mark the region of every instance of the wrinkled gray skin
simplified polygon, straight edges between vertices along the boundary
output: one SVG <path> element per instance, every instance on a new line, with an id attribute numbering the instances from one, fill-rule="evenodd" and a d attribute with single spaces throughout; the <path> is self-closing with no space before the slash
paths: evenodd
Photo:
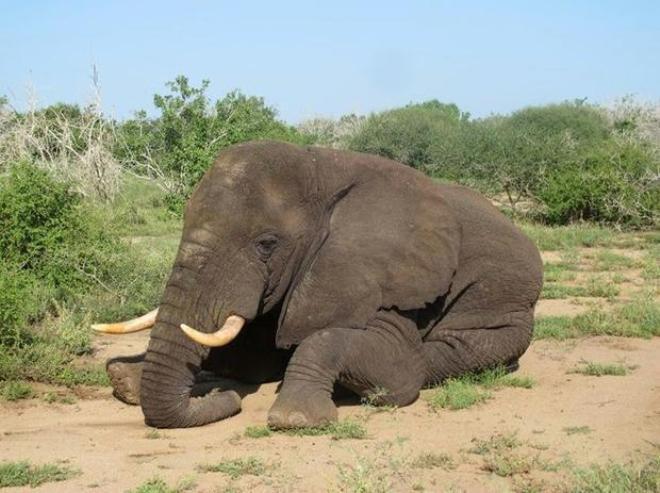
<path id="1" fill-rule="evenodd" d="M 179 249 L 144 358 L 112 360 L 108 366 L 118 397 L 141 404 L 147 425 L 164 428 L 198 426 L 225 418 L 240 411 L 240 397 L 232 390 L 191 393 L 202 369 L 252 383 L 285 378 L 268 416 L 269 425 L 282 428 L 316 425 L 336 419 L 337 412 L 331 396 L 336 383 L 362 396 L 377 396 L 377 403 L 404 406 L 416 400 L 421 388 L 464 373 L 501 364 L 514 368 L 532 338 L 533 310 L 542 286 L 542 263 L 535 245 L 480 195 L 464 187 L 438 184 L 409 167 L 373 155 L 263 141 L 236 146 L 223 151 L 199 184 L 187 206 Z M 178 326 L 183 322 L 205 332 L 213 332 L 233 313 L 249 320 L 239 337 L 227 346 L 210 350 L 188 339 Z"/>

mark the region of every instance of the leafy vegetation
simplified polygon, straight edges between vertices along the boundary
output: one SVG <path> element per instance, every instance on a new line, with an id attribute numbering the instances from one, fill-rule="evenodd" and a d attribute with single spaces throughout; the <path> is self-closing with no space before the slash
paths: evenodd
<path id="1" fill-rule="evenodd" d="M 454 105 L 432 100 L 371 115 L 348 142 L 348 148 L 382 155 L 403 162 L 437 177 L 458 181 L 475 186 L 493 194 L 503 194 L 512 212 L 518 215 L 522 201 L 531 201 L 532 206 L 527 215 L 538 217 L 551 224 L 561 224 L 581 220 L 635 226 L 648 226 L 656 222 L 660 196 L 655 178 L 659 165 L 656 150 L 657 143 L 640 137 L 635 132 L 637 122 L 632 118 L 625 129 L 598 107 L 580 101 L 526 108 L 509 115 L 473 120 Z"/>
<path id="2" fill-rule="evenodd" d="M 461 121 L 466 121 L 470 116 L 462 113 L 455 104 L 444 104 L 436 100 L 431 100 L 425 102 L 370 115 L 364 123 L 347 144 L 350 149 L 384 156 L 407 164 L 416 168 L 424 169 L 430 167 L 447 147 L 448 136 L 454 136 L 458 131 Z"/>
<path id="3" fill-rule="evenodd" d="M 368 115 L 344 115 L 336 120 L 317 118 L 293 127 L 278 119 L 276 110 L 259 97 L 233 91 L 214 101 L 208 96 L 209 81 L 196 85 L 183 75 L 166 84 L 166 91 L 154 95 L 154 112 L 138 111 L 129 120 L 115 121 L 103 114 L 95 73 L 96 99 L 87 107 L 61 103 L 20 113 L 10 109 L 6 98 L 0 98 L 0 284 L 0 382 L 40 381 L 66 385 L 105 385 L 109 382 L 102 367 L 80 361 L 91 351 L 89 326 L 92 321 L 117 320 L 149 311 L 157 303 L 179 239 L 182 205 L 221 148 L 252 139 L 271 139 L 372 152 L 400 160 L 436 178 L 456 180 L 478 188 L 508 205 L 504 208 L 523 219 L 522 227 L 543 250 L 564 250 L 561 262 L 547 264 L 544 297 L 593 296 L 612 298 L 619 288 L 595 277 L 585 287 L 565 284 L 576 279 L 578 248 L 639 246 L 648 252 L 640 262 L 610 251 L 598 254 L 593 260 L 594 270 L 641 268 L 644 280 L 658 280 L 658 235 L 651 232 L 623 237 L 604 225 L 641 228 L 657 226 L 658 196 L 658 144 L 651 133 L 640 130 L 656 124 L 645 113 L 626 106 L 612 111 L 579 101 L 523 109 L 512 114 L 473 119 L 454 104 L 431 100 Z M 591 313 L 572 319 L 539 320 L 536 337 L 573 337 L 577 335 L 603 333 L 650 336 L 657 334 L 658 310 L 649 302 L 639 302 L 612 314 Z M 445 406 L 461 406 L 487 398 L 487 386 L 448 381 Z M 20 383 L 3 384 L 3 396 L 21 396 Z"/>
<path id="4" fill-rule="evenodd" d="M 169 262 L 167 256 L 141 257 L 122 240 L 103 211 L 77 194 L 68 183 L 57 181 L 45 171 L 25 163 L 19 163 L 11 168 L 9 175 L 0 178 L 0 245 L 4 253 L 0 263 L 0 364 L 0 380 L 32 380 L 69 385 L 106 385 L 108 381 L 102 366 L 71 364 L 74 359 L 91 351 L 89 326 L 92 312 L 98 317 L 122 317 L 146 311 L 156 304 Z"/>
<path id="5" fill-rule="evenodd" d="M 21 461 L 17 462 L 4 462 L 0 463 L 0 488 L 9 487 L 14 487 L 29 486 L 33 488 L 48 482 L 55 482 L 64 481 L 80 474 L 77 470 L 67 466 L 55 464 L 51 464 L 33 465 L 26 461 Z"/>
<path id="6" fill-rule="evenodd" d="M 204 80 L 199 87 L 194 87 L 186 76 L 179 76 L 166 84 L 170 94 L 154 95 L 154 104 L 159 113 L 158 117 L 150 119 L 144 111 L 137 112 L 135 117 L 123 123 L 119 128 L 119 137 L 115 150 L 118 159 L 137 172 L 159 175 L 168 189 L 167 202 L 172 210 L 180 212 L 183 204 L 194 186 L 211 165 L 219 150 L 233 144 L 256 139 L 273 139 L 303 143 L 303 139 L 295 129 L 277 120 L 275 110 L 265 104 L 262 98 L 245 95 L 238 91 L 230 92 L 223 98 L 213 102 L 206 95 L 210 81 Z"/>
<path id="7" fill-rule="evenodd" d="M 13 401 L 30 398 L 34 395 L 32 388 L 28 383 L 20 381 L 7 381 L 0 383 L 0 396 L 7 401 Z"/>

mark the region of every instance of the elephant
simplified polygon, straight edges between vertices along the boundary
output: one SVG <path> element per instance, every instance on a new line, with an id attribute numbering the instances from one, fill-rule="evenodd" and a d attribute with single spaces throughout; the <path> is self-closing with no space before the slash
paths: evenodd
<path id="1" fill-rule="evenodd" d="M 383 157 L 348 151 L 270 141 L 255 141 L 224 148 L 198 184 L 185 207 L 181 242 L 158 309 L 128 323 L 96 325 L 100 332 L 124 332 L 152 328 L 145 355 L 109 361 L 108 368 L 117 396 L 141 405 L 146 425 L 161 428 L 194 427 L 218 421 L 240 412 L 242 400 L 234 390 L 195 391 L 207 372 L 251 383 L 282 380 L 266 421 L 272 429 L 318 426 L 338 419 L 332 391 L 338 386 L 381 405 L 407 406 L 417 400 L 421 389 L 452 377 L 498 366 L 514 371 L 532 339 L 535 306 L 542 288 L 542 262 L 536 245 L 482 195 L 461 185 L 436 182 L 418 170 Z"/>

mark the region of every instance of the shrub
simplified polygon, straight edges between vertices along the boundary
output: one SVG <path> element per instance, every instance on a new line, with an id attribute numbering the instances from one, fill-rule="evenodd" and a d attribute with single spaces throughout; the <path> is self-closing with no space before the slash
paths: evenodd
<path id="1" fill-rule="evenodd" d="M 660 208 L 660 186 L 657 181 L 659 166 L 649 149 L 641 143 L 616 139 L 592 152 L 581 160 L 564 163 L 549 172 L 543 187 L 539 187 L 537 194 L 545 206 L 542 215 L 550 224 L 565 224 L 572 221 L 583 220 L 613 224 L 622 224 L 639 227 L 651 225 L 657 222 Z"/>
<path id="2" fill-rule="evenodd" d="M 527 200 L 527 211 L 550 224 L 564 224 L 580 220 L 637 227 L 651 226 L 657 223 L 660 206 L 660 191 L 658 181 L 660 170 L 656 145 L 634 133 L 617 131 L 617 120 L 611 122 L 600 108 L 577 101 L 524 109 L 507 116 L 494 116 L 479 120 L 463 121 L 450 132 L 437 128 L 426 132 L 435 135 L 422 138 L 433 143 L 424 161 L 430 162 L 424 168 L 434 176 L 459 181 L 493 195 L 504 193 L 513 214 L 519 213 L 518 204 Z M 373 136 L 376 146 L 380 140 Z M 427 134 L 415 129 L 423 137 Z"/>
<path id="3" fill-rule="evenodd" d="M 0 346 L 10 347 L 17 346 L 23 342 L 27 336 L 21 329 L 27 325 L 32 319 L 45 311 L 47 303 L 47 293 L 42 293 L 41 284 L 36 276 L 29 272 L 20 270 L 18 266 L 0 262 Z"/>
<path id="4" fill-rule="evenodd" d="M 107 383 L 105 373 L 98 367 L 76 367 L 71 364 L 75 356 L 90 352 L 90 311 L 100 317 L 132 315 L 151 308 L 156 304 L 169 262 L 168 256 L 138 258 L 118 237 L 111 222 L 104 221 L 98 210 L 72 191 L 71 184 L 54 180 L 43 170 L 25 163 L 13 164 L 8 176 L 2 178 L 0 190 L 0 248 L 3 252 L 0 269 L 0 380 L 20 379 L 46 381 L 68 385 Z"/>
<path id="5" fill-rule="evenodd" d="M 14 401 L 23 399 L 27 399 L 33 396 L 34 392 L 29 384 L 19 381 L 6 381 L 0 385 L 0 397 L 1 397 L 8 401 Z"/>
<path id="6" fill-rule="evenodd" d="M 425 168 L 431 165 L 441 149 L 454 139 L 460 122 L 468 119 L 469 115 L 462 113 L 455 104 L 443 104 L 436 100 L 432 100 L 422 103 L 409 105 L 405 107 L 370 115 L 358 132 L 348 142 L 348 147 L 353 150 L 380 155 L 409 165 L 416 168 Z"/>
<path id="7" fill-rule="evenodd" d="M 80 196 L 73 191 L 70 183 L 56 181 L 43 170 L 25 163 L 18 163 L 12 167 L 9 176 L 4 179 L 0 191 L 0 248 L 3 252 L 2 269 L 19 275 L 12 281 L 3 281 L 14 284 L 18 290 L 32 290 L 36 281 L 43 285 L 54 299 L 63 300 L 82 291 L 85 286 L 104 284 L 111 274 L 113 267 L 107 260 L 122 247 L 105 225 L 101 224 L 97 212 L 87 204 L 83 203 Z"/>

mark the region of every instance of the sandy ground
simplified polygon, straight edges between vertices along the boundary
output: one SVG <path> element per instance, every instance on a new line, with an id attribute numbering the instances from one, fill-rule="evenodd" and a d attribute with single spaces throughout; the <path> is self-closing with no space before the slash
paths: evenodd
<path id="1" fill-rule="evenodd" d="M 660 337 L 651 340 L 598 337 L 563 342 L 535 341 L 521 360 L 519 375 L 532 377 L 536 383 L 532 389 L 510 388 L 495 391 L 491 400 L 466 410 L 432 412 L 423 396 L 409 407 L 379 413 L 355 401 L 340 405 L 340 418 L 360 420 L 369 432 L 366 439 L 333 440 L 327 436 L 300 437 L 278 434 L 263 438 L 245 438 L 245 427 L 265 424 L 266 414 L 276 395 L 276 384 L 263 385 L 243 399 L 243 411 L 233 418 L 200 428 L 162 431 L 155 435 L 144 425 L 140 408 L 127 406 L 112 398 L 109 389 L 94 391 L 72 404 L 48 404 L 38 399 L 0 404 L 0 460 L 29 460 L 36 464 L 63 461 L 83 472 L 78 477 L 63 482 L 43 484 L 35 492 L 124 492 L 158 476 L 173 486 L 183 478 L 195 477 L 194 492 L 287 491 L 295 492 L 350 491 L 364 483 L 374 488 L 357 491 L 512 491 L 530 484 L 543 484 L 543 491 L 553 491 L 564 481 L 567 464 L 582 466 L 594 463 L 641 461 L 660 451 Z M 514 432 L 522 445 L 508 452 L 535 462 L 531 472 L 505 478 L 484 470 L 486 456 L 469 452 L 477 440 Z M 195 469 L 199 465 L 252 456 L 263 460 L 267 466 L 263 475 L 246 475 L 233 479 L 221 473 L 202 473 Z M 143 333 L 120 337 L 97 337 L 95 357 L 102 360 L 114 355 L 139 353 L 146 347 L 148 334 Z M 629 375 L 594 377 L 570 373 L 583 360 L 608 363 L 618 362 L 636 367 Z M 539 303 L 538 313 L 576 315 L 586 306 L 569 300 L 547 300 Z M 415 468 L 410 465 L 419 455 L 430 452 L 450 455 L 456 468 Z M 22 491 L 19 487 L 3 491 Z M 571 434 L 571 428 L 583 431 Z"/>
<path id="2" fill-rule="evenodd" d="M 495 392 L 492 400 L 467 410 L 431 412 L 423 398 L 411 406 L 389 412 L 375 413 L 357 403 L 340 406 L 340 416 L 364 420 L 369 436 L 363 440 L 333 440 L 326 436 L 302 437 L 279 435 L 256 439 L 241 436 L 247 426 L 263 424 L 275 396 L 276 384 L 264 385 L 244 399 L 241 415 L 203 428 L 162 431 L 159 438 L 149 438 L 139 408 L 127 406 L 113 399 L 107 389 L 94 398 L 80 400 L 73 405 L 47 404 L 34 400 L 3 406 L 0 427 L 0 460 L 28 459 L 36 463 L 65 461 L 81 470 L 83 475 L 68 481 L 42 485 L 37 491 L 69 492 L 89 490 L 115 492 L 128 490 L 157 475 L 173 484 L 184 477 L 195 475 L 198 491 L 225 491 L 229 486 L 246 491 L 324 491 L 353 484 L 350 479 L 341 479 L 352 471 L 346 466 L 359 464 L 366 478 L 390 484 L 393 491 L 411 491 L 422 486 L 428 491 L 508 491 L 514 482 L 482 470 L 484 457 L 466 452 L 473 446 L 472 439 L 488 439 L 492 434 L 515 432 L 524 443 L 520 453 L 538 455 L 541 460 L 553 463 L 568 459 L 578 464 L 637 459 L 656 450 L 660 443 L 660 339 L 646 340 L 600 337 L 562 343 L 542 341 L 534 343 L 522 359 L 519 374 L 533 377 L 537 384 L 531 389 L 504 389 Z M 268 466 L 265 474 L 232 480 L 221 473 L 195 473 L 196 465 L 251 456 L 262 458 Z M 613 362 L 618 361 L 638 367 L 628 376 L 591 377 L 567 373 L 582 360 Z M 426 451 L 450 454 L 457 465 L 456 470 L 410 468 L 409 462 Z M 145 336 L 132 336 L 131 340 L 115 338 L 124 351 L 129 344 L 138 350 L 146 344 Z M 570 434 L 564 428 L 589 426 L 590 432 Z M 530 475 L 541 479 L 557 475 L 539 470 Z M 106 345 L 102 353 L 112 353 Z"/>

